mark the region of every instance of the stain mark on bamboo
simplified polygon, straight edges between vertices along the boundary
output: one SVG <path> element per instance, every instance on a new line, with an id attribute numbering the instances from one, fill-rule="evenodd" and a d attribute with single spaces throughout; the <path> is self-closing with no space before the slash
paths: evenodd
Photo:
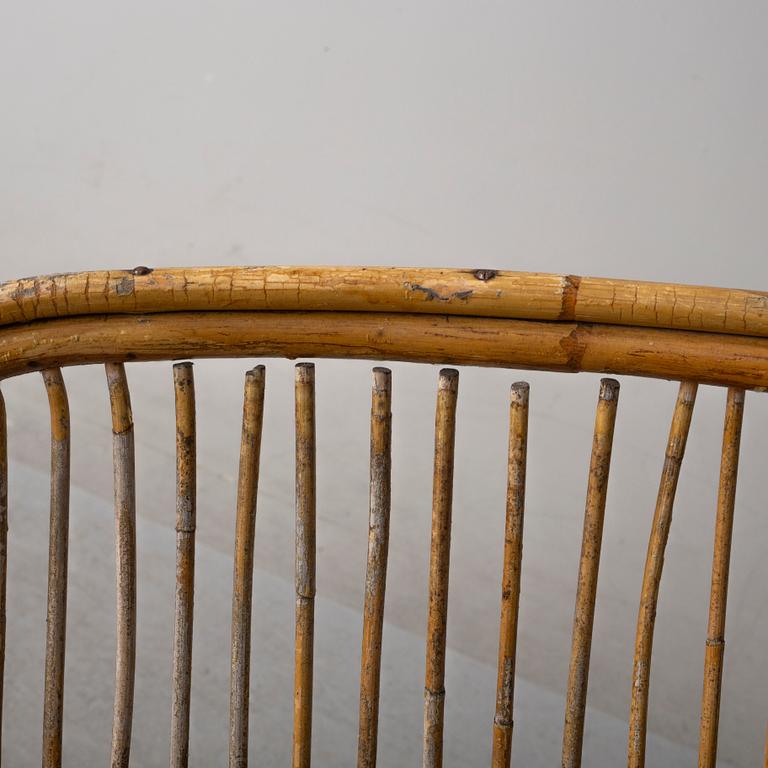
<path id="1" fill-rule="evenodd" d="M 683 381 L 680 385 L 672 418 L 648 546 L 643 578 L 637 623 L 632 681 L 628 744 L 628 768 L 643 768 L 645 761 L 647 718 L 653 638 L 664 556 L 672 520 L 674 502 L 697 393 L 697 383 Z"/>
<path id="2" fill-rule="evenodd" d="M 600 555 L 613 439 L 620 383 L 612 379 L 602 379 L 596 414 L 585 511 L 574 620 L 563 738 L 562 768 L 579 768 L 581 761 L 590 658 Z"/>
<path id="3" fill-rule="evenodd" d="M 699 768 L 715 768 L 716 761 L 725 639 L 726 609 L 737 478 L 745 396 L 744 390 L 730 387 L 728 391 L 724 424 L 712 570 L 707 639 L 705 648 L 704 680 L 703 684 L 699 750 Z"/>
<path id="4" fill-rule="evenodd" d="M 522 553 L 527 451 L 529 386 L 526 382 L 516 382 L 511 388 L 509 422 L 507 488 L 501 610 L 499 640 L 496 706 L 493 728 L 493 743 L 492 768 L 508 768 L 510 764 L 513 723 L 514 684 Z"/>
<path id="5" fill-rule="evenodd" d="M 132 276 L 127 276 L 120 279 L 115 286 L 115 291 L 118 296 L 124 296 L 133 294 L 134 290 L 134 280 Z"/>
<path id="6" fill-rule="evenodd" d="M 576 317 L 576 307 L 579 289 L 581 282 L 581 277 L 574 275 L 566 275 L 562 277 L 562 294 L 561 307 L 558 319 L 562 321 L 574 321 Z"/>
<path id="7" fill-rule="evenodd" d="M 60 768 L 62 756 L 63 708 L 66 625 L 70 478 L 70 418 L 67 394 L 61 370 L 57 368 L 44 370 L 42 374 L 49 401 L 51 432 L 50 509 L 46 641 L 42 752 L 42 765 L 46 768 Z"/>
<path id="8" fill-rule="evenodd" d="M 404 285 L 407 291 L 424 293 L 427 301 L 449 302 L 454 299 L 461 300 L 466 300 L 472 296 L 473 290 L 466 290 L 453 292 L 447 295 L 443 295 L 434 289 L 429 287 L 407 281 Z"/>
<path id="9" fill-rule="evenodd" d="M 316 526 L 316 436 L 315 413 L 315 368 L 313 363 L 299 363 L 296 367 L 295 392 L 296 464 L 296 548 L 295 581 L 296 594 L 295 639 L 294 725 L 292 759 L 292 768 L 309 768 L 311 760 L 312 701 L 313 697 L 314 604 L 315 594 Z"/>
<path id="10" fill-rule="evenodd" d="M 429 598 L 426 651 L 423 763 L 424 768 L 439 768 L 442 764 L 445 690 L 444 686 L 450 552 L 456 412 L 459 374 L 455 369 L 442 369 L 439 376 L 435 422 L 432 516 L 429 580 Z"/>
<path id="11" fill-rule="evenodd" d="M 181 362 L 173 366 L 176 426 L 176 574 L 174 628 L 170 757 L 170 768 L 184 768 L 188 765 L 192 651 L 193 639 L 195 547 L 196 511 L 196 423 L 194 377 L 192 362 Z"/>
<path id="12" fill-rule="evenodd" d="M 136 540 L 135 469 L 134 432 L 129 390 L 123 363 L 107 363 L 105 366 L 109 390 L 113 432 L 113 457 L 116 545 L 117 625 L 116 675 L 111 752 L 111 768 L 125 768 L 129 765 L 134 695 L 136 642 Z"/>
<path id="13" fill-rule="evenodd" d="M 357 768 L 376 768 L 381 659 L 391 499 L 391 370 L 377 366 L 373 371 L 370 447 L 370 478 L 368 550 L 363 617 L 358 751 Z"/>
<path id="14" fill-rule="evenodd" d="M 259 365 L 247 372 L 245 378 L 241 442 L 238 481 L 232 603 L 230 707 L 229 768 L 246 768 L 248 763 L 249 697 L 252 598 L 255 528 L 261 443 L 263 424 L 265 384 L 265 366 Z"/>

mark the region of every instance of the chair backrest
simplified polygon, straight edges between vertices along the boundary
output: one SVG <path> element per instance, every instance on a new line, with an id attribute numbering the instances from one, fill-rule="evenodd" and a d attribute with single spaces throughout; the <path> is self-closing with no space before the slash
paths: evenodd
<path id="1" fill-rule="evenodd" d="M 60 275 L 8 282 L 0 286 L 0 379 L 40 370 L 48 393 L 51 417 L 51 506 L 43 731 L 43 766 L 61 765 L 69 509 L 70 425 L 63 366 L 104 363 L 112 411 L 117 580 L 117 646 L 111 765 L 129 764 L 136 655 L 136 515 L 133 423 L 125 362 L 218 357 L 352 358 L 657 377 L 680 381 L 649 540 L 638 613 L 629 720 L 628 765 L 644 766 L 654 622 L 675 494 L 699 383 L 727 387 L 700 725 L 699 766 L 715 766 L 720 702 L 730 549 L 745 391 L 768 388 L 768 293 L 514 272 L 383 268 L 281 268 L 137 269 Z M 445 666 L 456 407 L 459 373 L 451 367 L 440 371 L 437 392 L 424 708 L 423 766 L 442 765 Z M 375 766 L 391 488 L 391 371 L 373 368 L 370 470 L 370 515 L 360 683 L 358 766 Z M 316 462 L 314 364 L 298 363 L 295 382 L 296 475 L 295 662 L 293 766 L 309 767 L 311 754 L 316 535 Z M 237 502 L 232 602 L 229 766 L 247 766 L 254 531 L 264 404 L 265 368 L 260 365 L 246 373 Z M 577 586 L 562 749 L 562 766 L 581 765 L 591 646 L 607 488 L 620 383 L 606 377 L 598 395 Z M 195 391 L 191 362 L 174 364 L 177 436 L 176 587 L 170 765 L 188 765 L 196 513 Z M 529 385 L 519 381 L 511 386 L 507 495 L 495 718 L 489 726 L 494 767 L 510 765 L 525 496 Z M 8 451 L 5 406 L 0 394 L 0 724 L 5 651 Z"/>

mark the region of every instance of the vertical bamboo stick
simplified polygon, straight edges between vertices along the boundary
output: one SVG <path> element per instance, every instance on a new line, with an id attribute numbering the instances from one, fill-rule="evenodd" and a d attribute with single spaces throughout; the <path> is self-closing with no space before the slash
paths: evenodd
<path id="1" fill-rule="evenodd" d="M 764 751 L 763 764 L 763 768 L 768 768 L 768 727 L 766 727 L 766 735 Z"/>
<path id="2" fill-rule="evenodd" d="M 492 768 L 508 768 L 511 760 L 511 748 L 513 725 L 513 707 L 518 616 L 521 573 L 527 451 L 529 384 L 517 381 L 511 389 L 509 426 L 508 474 L 501 609 L 496 707 L 493 729 Z"/>
<path id="3" fill-rule="evenodd" d="M 315 424 L 315 369 L 312 363 L 300 363 L 296 367 L 295 398 L 296 454 L 296 606 L 294 703 L 293 768 L 309 768 L 311 760 L 314 622 L 316 536 L 316 455 Z"/>
<path id="4" fill-rule="evenodd" d="M 370 450 L 370 482 L 369 527 L 361 665 L 358 755 L 357 762 L 358 768 L 375 768 L 377 756 L 377 736 L 380 674 L 391 498 L 391 370 L 378 367 L 373 369 Z"/>
<path id="5" fill-rule="evenodd" d="M 134 432 L 129 390 L 123 363 L 107 363 L 105 367 L 110 397 L 113 431 L 113 456 L 116 544 L 117 624 L 116 676 L 111 753 L 111 768 L 126 768 L 129 764 L 134 694 L 136 641 L 136 528 Z"/>
<path id="6" fill-rule="evenodd" d="M 573 629 L 572 648 L 567 692 L 562 759 L 562 768 L 579 768 L 581 761 L 592 635 L 599 565 L 611 454 L 619 392 L 619 383 L 612 379 L 602 379 L 596 416 L 589 476 Z"/>
<path id="7" fill-rule="evenodd" d="M 7 550 L 8 516 L 8 463 L 7 440 L 7 418 L 4 398 L 0 390 L 0 764 L 2 760 L 2 724 L 5 656 L 6 620 Z"/>
<path id="8" fill-rule="evenodd" d="M 444 685 L 451 526 L 456 413 L 459 373 L 454 369 L 442 369 L 439 376 L 435 423 L 435 436 L 432 511 L 432 524 L 429 579 L 429 600 L 426 651 L 423 763 L 424 768 L 440 768 L 442 763 L 444 709 L 445 690 Z"/>
<path id="9" fill-rule="evenodd" d="M 725 635 L 726 607 L 736 488 L 745 396 L 744 389 L 728 388 L 725 416 L 715 534 L 708 627 L 706 644 L 700 732 L 699 759 L 699 768 L 715 768 L 716 759 Z"/>
<path id="10" fill-rule="evenodd" d="M 42 751 L 42 764 L 44 768 L 57 768 L 61 767 L 67 595 L 67 573 L 70 483 L 70 421 L 68 399 L 61 371 L 57 368 L 45 370 L 42 374 L 49 401 L 51 424 L 51 475 L 46 646 Z"/>
<path id="11" fill-rule="evenodd" d="M 683 381 L 680 385 L 672 418 L 647 552 L 638 614 L 633 669 L 628 746 L 628 768 L 643 768 L 645 761 L 646 733 L 653 637 L 664 555 L 672 520 L 673 506 L 697 393 L 697 383 Z"/>
<path id="12" fill-rule="evenodd" d="M 229 768 L 246 768 L 248 760 L 249 700 L 253 558 L 255 524 L 265 389 L 265 367 L 260 365 L 247 372 L 245 377 L 242 428 L 238 482 L 232 605 Z"/>
<path id="13" fill-rule="evenodd" d="M 173 365 L 176 426 L 176 575 L 171 728 L 170 751 L 170 768 L 184 768 L 188 765 L 192 651 L 193 636 L 195 548 L 196 510 L 196 423 L 194 377 L 192 363 L 184 362 Z"/>

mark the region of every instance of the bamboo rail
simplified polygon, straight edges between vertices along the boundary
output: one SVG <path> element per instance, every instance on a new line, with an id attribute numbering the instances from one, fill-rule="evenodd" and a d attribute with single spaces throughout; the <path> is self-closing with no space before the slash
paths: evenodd
<path id="1" fill-rule="evenodd" d="M 231 310 L 408 312 L 554 321 L 570 321 L 665 328 L 768 337 L 768 296 L 765 292 L 551 274 L 475 269 L 436 269 L 377 267 L 259 267 L 158 268 L 138 267 L 132 269 L 49 275 L 0 283 L 0 326 L 49 318 L 91 314 Z"/>
<path id="2" fill-rule="evenodd" d="M 666 546 L 672 521 L 673 506 L 697 393 L 697 384 L 690 382 L 681 382 L 672 418 L 647 552 L 638 615 L 634 656 L 629 725 L 628 768 L 642 768 L 645 764 L 645 754 L 647 727 L 647 717 L 653 637 L 658 599 Z"/>
<path id="3" fill-rule="evenodd" d="M 129 764 L 134 694 L 136 646 L 136 528 L 134 432 L 129 390 L 124 367 L 121 363 L 106 363 L 106 369 L 112 417 L 116 548 L 117 618 L 116 674 L 111 753 L 111 768 L 126 768 Z"/>
<path id="4" fill-rule="evenodd" d="M 295 638 L 294 724 L 292 762 L 293 768 L 309 768 L 311 762 L 314 626 L 316 535 L 316 453 L 315 400 L 315 369 L 313 363 L 300 363 L 296 365 L 295 388 L 296 466 L 296 550 L 295 583 L 296 593 Z"/>
<path id="5" fill-rule="evenodd" d="M 7 416 L 4 397 L 0 390 L 0 764 L 2 760 L 2 729 L 6 633 L 7 557 L 8 515 L 8 451 L 7 428 Z"/>
<path id="6" fill-rule="evenodd" d="M 66 389 L 60 368 L 42 371 L 49 402 L 51 425 L 51 473 L 46 646 L 43 718 L 42 762 L 43 768 L 60 768 L 62 757 L 63 707 L 67 598 L 67 576 L 70 486 L 70 415 Z"/>
<path id="7" fill-rule="evenodd" d="M 573 628 L 572 649 L 566 700 L 566 709 L 563 739 L 562 768 L 579 768 L 581 760 L 590 658 L 599 564 L 614 430 L 619 392 L 619 382 L 604 378 L 601 382 L 596 416 L 585 513 Z"/>
<path id="8" fill-rule="evenodd" d="M 173 657 L 170 756 L 170 768 L 186 768 L 188 761 L 194 602 L 195 541 L 196 517 L 196 424 L 194 378 L 192 364 L 184 361 L 173 366 L 176 426 L 176 574 Z"/>
<path id="9" fill-rule="evenodd" d="M 248 764 L 249 695 L 252 601 L 255 526 L 265 389 L 265 366 L 257 366 L 246 373 L 245 380 L 238 484 L 232 604 L 230 711 L 229 768 L 245 768 Z"/>
<path id="10" fill-rule="evenodd" d="M 493 728 L 492 768 L 509 768 L 511 759 L 515 670 L 519 601 L 521 578 L 527 451 L 529 386 L 526 382 L 517 382 L 511 387 L 509 425 L 508 470 L 503 568 L 496 707 Z"/>
<path id="11" fill-rule="evenodd" d="M 429 600 L 426 649 L 423 768 L 439 768 L 442 764 L 445 687 L 444 689 L 451 527 L 456 411 L 458 392 L 459 372 L 453 369 L 442 369 L 439 376 L 435 422 L 435 434 L 431 537 L 429 579 Z"/>
<path id="12" fill-rule="evenodd" d="M 765 390 L 768 386 L 768 340 L 746 336 L 599 325 L 462 317 L 375 313 L 202 312 L 82 317 L 0 329 L 0 379 L 48 367 L 107 362 L 246 356 L 297 358 L 306 356 L 357 359 L 375 359 L 573 372 L 581 371 L 644 376 Z"/>
<path id="13" fill-rule="evenodd" d="M 725 628 L 727 595 L 737 476 L 745 394 L 743 390 L 729 388 L 727 395 L 717 509 L 711 588 L 705 658 L 700 731 L 699 768 L 715 768 L 716 760 L 723 662 L 725 646 Z"/>
<path id="14" fill-rule="evenodd" d="M 368 549 L 363 616 L 358 752 L 357 768 L 375 768 L 377 757 L 377 738 L 381 658 L 391 502 L 391 386 L 391 370 L 377 366 L 373 371 L 370 448 L 370 488 Z"/>

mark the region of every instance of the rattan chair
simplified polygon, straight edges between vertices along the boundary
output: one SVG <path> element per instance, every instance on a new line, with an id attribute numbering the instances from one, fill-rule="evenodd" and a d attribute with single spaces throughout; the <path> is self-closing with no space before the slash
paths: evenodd
<path id="1" fill-rule="evenodd" d="M 111 765 L 129 765 L 135 665 L 136 619 L 136 537 L 133 423 L 124 363 L 136 361 L 221 357 L 350 358 L 644 376 L 680 380 L 650 537 L 639 605 L 629 720 L 628 766 L 644 766 L 654 620 L 674 498 L 699 383 L 728 387 L 716 527 L 700 727 L 699 766 L 715 766 L 722 671 L 730 545 L 745 391 L 768 388 L 768 297 L 767 293 L 481 269 L 459 270 L 374 268 L 249 268 L 137 269 L 58 275 L 8 282 L 0 286 L 0 379 L 41 371 L 50 399 L 52 468 L 42 766 L 61 765 L 67 578 L 70 435 L 68 403 L 61 367 L 104 363 L 112 408 L 117 579 L 117 650 Z M 391 373 L 377 366 L 373 374 L 371 425 L 370 526 L 363 626 L 358 767 L 376 764 L 378 700 L 389 526 L 391 447 Z M 437 398 L 425 688 L 423 766 L 441 766 L 455 416 L 459 373 L 454 369 L 440 371 Z M 237 505 L 232 613 L 229 766 L 247 766 L 253 543 L 266 370 L 260 365 L 246 374 Z M 296 608 L 293 766 L 308 768 L 311 754 L 315 572 L 315 469 L 314 366 L 300 362 L 296 368 Z M 619 388 L 615 379 L 603 379 L 599 392 L 586 504 L 566 702 L 562 766 L 581 764 L 590 653 L 606 493 Z M 177 434 L 176 594 L 170 766 L 187 766 L 192 645 L 195 541 L 195 403 L 191 362 L 174 364 Z M 518 381 L 511 388 L 508 476 L 496 710 L 492 725 L 493 766 L 509 766 L 525 489 L 528 385 Z M 0 394 L 0 708 L 5 647 L 8 449 L 5 408 Z"/>

